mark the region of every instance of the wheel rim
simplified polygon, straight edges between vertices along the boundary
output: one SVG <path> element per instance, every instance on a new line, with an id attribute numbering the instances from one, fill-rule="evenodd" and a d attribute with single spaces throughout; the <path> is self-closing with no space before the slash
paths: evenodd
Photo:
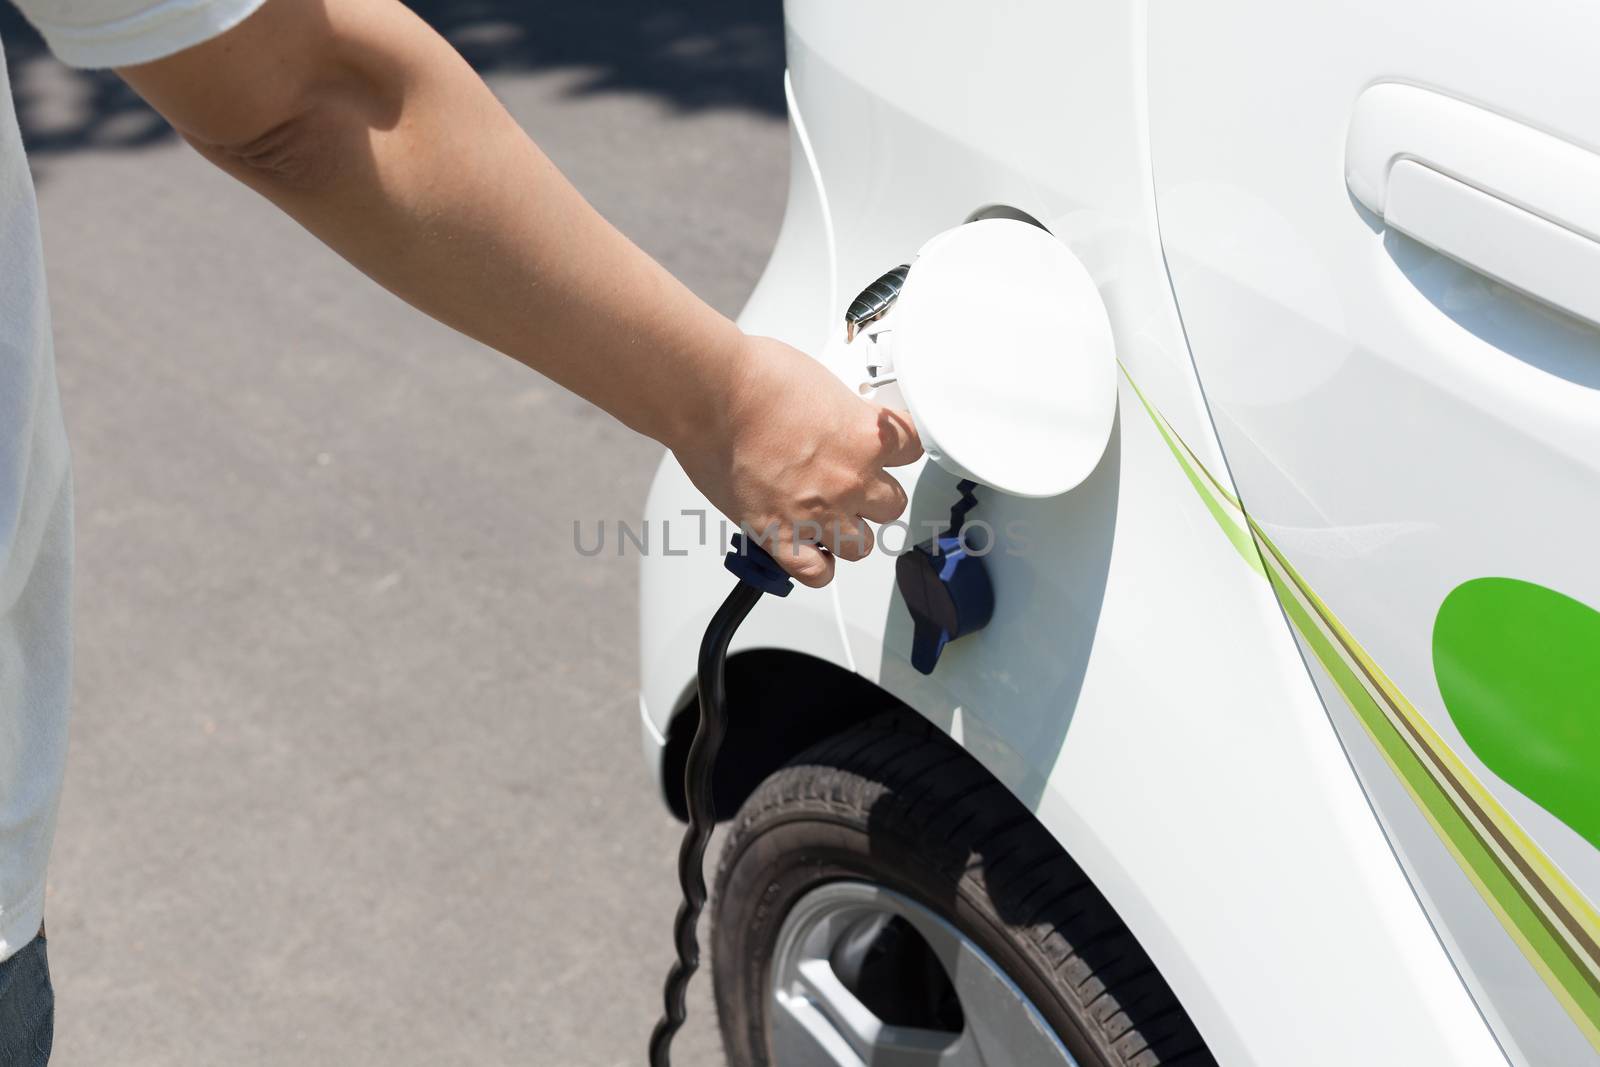
<path id="1" fill-rule="evenodd" d="M 905 896 L 865 882 L 840 881 L 811 890 L 792 908 L 779 933 L 771 975 L 770 1038 L 774 1067 L 1040 1067 L 1077 1063 L 1026 995 L 987 954 L 946 920 Z M 936 1006 L 888 1004 L 860 983 L 864 965 L 895 967 L 899 986 L 926 984 Z M 915 970 L 924 961 L 943 975 L 918 975 Z M 952 993 L 960 1012 L 945 1004 Z M 893 951 L 906 957 L 884 962 Z M 907 927 L 921 944 L 906 939 Z M 896 946 L 885 951 L 886 937 Z"/>

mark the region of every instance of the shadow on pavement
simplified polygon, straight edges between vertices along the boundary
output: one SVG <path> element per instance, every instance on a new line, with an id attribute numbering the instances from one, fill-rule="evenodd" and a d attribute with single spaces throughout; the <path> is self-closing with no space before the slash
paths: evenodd
<path id="1" fill-rule="evenodd" d="M 580 95 L 623 91 L 651 95 L 678 109 L 733 108 L 780 116 L 785 112 L 780 73 L 784 54 L 781 12 L 778 0 L 683 0 L 665 3 L 642 0 L 412 0 L 410 6 L 449 40 L 482 73 L 563 69 L 582 72 L 571 92 Z M 72 71 L 53 61 L 39 36 L 11 4 L 0 1 L 0 29 L 24 142 L 34 157 L 86 148 L 135 148 L 173 138 L 172 130 L 110 71 Z"/>

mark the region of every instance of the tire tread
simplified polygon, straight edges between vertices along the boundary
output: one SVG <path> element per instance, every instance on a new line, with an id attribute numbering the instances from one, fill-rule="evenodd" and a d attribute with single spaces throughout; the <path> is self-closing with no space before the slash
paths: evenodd
<path id="1" fill-rule="evenodd" d="M 782 820 L 820 817 L 902 837 L 969 902 L 975 902 L 1046 978 L 1093 1048 L 1110 1067 L 1196 1067 L 1214 1062 L 1195 1026 L 1147 954 L 1085 874 L 1033 816 L 999 781 L 938 729 L 915 715 L 897 711 L 820 742 L 771 776 L 749 797 L 731 825 L 717 876 L 718 902 L 748 843 Z"/>

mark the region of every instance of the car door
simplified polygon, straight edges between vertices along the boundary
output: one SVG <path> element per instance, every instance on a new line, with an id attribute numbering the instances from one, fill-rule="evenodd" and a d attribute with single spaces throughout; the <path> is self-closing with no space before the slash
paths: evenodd
<path id="1" fill-rule="evenodd" d="M 1223 449 L 1274 588 L 1360 777 L 1443 943 L 1514 1062 L 1565 1065 L 1600 1061 L 1600 660 L 1600 77 L 1595 64 L 1600 7 L 1564 0 L 1495 5 L 1478 0 L 1217 0 L 1204 4 L 1156 0 L 1149 15 L 1150 134 L 1161 237 L 1179 310 Z"/>

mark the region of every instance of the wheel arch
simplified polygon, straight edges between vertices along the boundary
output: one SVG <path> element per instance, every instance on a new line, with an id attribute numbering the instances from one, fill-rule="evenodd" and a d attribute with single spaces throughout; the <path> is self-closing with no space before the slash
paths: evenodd
<path id="1" fill-rule="evenodd" d="M 833 662 L 787 648 L 754 648 L 735 653 L 725 662 L 730 728 L 715 765 L 713 793 L 718 820 L 729 819 L 767 776 L 816 743 L 887 711 L 912 710 L 883 688 Z M 683 780 L 685 762 L 699 716 L 697 695 L 691 680 L 669 718 L 661 760 L 661 780 L 665 803 L 678 820 L 685 819 Z"/>

